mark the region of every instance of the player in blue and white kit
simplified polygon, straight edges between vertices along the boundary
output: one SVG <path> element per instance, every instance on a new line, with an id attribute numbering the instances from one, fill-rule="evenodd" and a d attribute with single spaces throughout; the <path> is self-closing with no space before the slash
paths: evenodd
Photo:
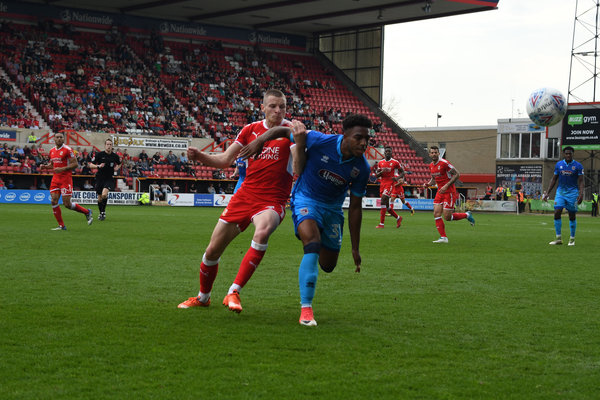
<path id="1" fill-rule="evenodd" d="M 563 208 L 567 209 L 569 216 L 570 237 L 568 245 L 575 246 L 576 218 L 576 214 L 578 206 L 583 201 L 584 181 L 583 177 L 584 173 L 583 165 L 573 159 L 574 148 L 568 146 L 563 149 L 564 159 L 558 162 L 555 167 L 553 176 L 550 182 L 548 189 L 543 195 L 543 199 L 547 200 L 550 192 L 558 181 L 554 205 L 555 210 L 554 217 L 554 223 L 556 235 L 556 239 L 548 244 L 553 245 L 562 245 L 562 235 L 561 237 L 562 223 L 561 216 Z"/>
<path id="2" fill-rule="evenodd" d="M 237 175 L 238 179 L 235 187 L 233 193 L 235 194 L 242 184 L 246 176 L 247 160 L 241 157 L 236 158 L 235 166 L 235 170 L 231 177 L 229 178 L 233 178 Z"/>
<path id="3" fill-rule="evenodd" d="M 329 135 L 309 130 L 306 134 L 306 158 L 303 169 L 292 191 L 291 208 L 295 232 L 304 245 L 304 254 L 299 269 L 299 285 L 301 301 L 300 325 L 316 326 L 312 308 L 318 273 L 318 265 L 326 272 L 332 272 L 336 266 L 341 246 L 344 222 L 343 203 L 349 190 L 350 196 L 348 216 L 352 253 L 357 272 L 360 272 L 361 262 L 359 247 L 362 216 L 362 198 L 365 194 L 370 172 L 370 167 L 364 155 L 369 139 L 369 130 L 372 125 L 370 119 L 362 115 L 350 115 L 343 120 L 343 135 Z M 258 139 L 268 140 L 283 132 L 296 141 L 296 146 L 301 146 L 297 139 L 306 128 L 300 121 L 293 121 L 293 128 L 277 127 L 270 136 L 268 131 Z M 289 134 L 294 131 L 294 136 Z"/>

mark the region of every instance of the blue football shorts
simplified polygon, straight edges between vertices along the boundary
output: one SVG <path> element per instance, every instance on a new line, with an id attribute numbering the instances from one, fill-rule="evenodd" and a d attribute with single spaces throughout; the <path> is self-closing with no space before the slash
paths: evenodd
<path id="1" fill-rule="evenodd" d="M 577 212 L 578 207 L 577 202 L 577 196 L 578 198 L 577 192 L 573 194 L 557 194 L 555 198 L 554 205 L 554 209 L 560 209 L 564 208 L 571 212 Z"/>
<path id="2" fill-rule="evenodd" d="M 303 199 L 294 199 L 291 205 L 293 223 L 296 236 L 298 237 L 298 227 L 300 223 L 306 219 L 310 219 L 315 220 L 321 232 L 321 245 L 330 250 L 339 252 L 342 242 L 344 219 L 343 211 L 339 208 L 330 208 L 309 200 Z"/>

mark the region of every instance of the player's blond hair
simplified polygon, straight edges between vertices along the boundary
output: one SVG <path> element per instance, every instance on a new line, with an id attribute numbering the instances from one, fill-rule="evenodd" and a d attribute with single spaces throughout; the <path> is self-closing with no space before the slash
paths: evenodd
<path id="1" fill-rule="evenodd" d="M 264 94 L 263 99 L 263 103 L 266 103 L 266 100 L 268 96 L 273 96 L 279 98 L 283 98 L 285 101 L 285 96 L 283 92 L 277 89 L 268 89 Z"/>

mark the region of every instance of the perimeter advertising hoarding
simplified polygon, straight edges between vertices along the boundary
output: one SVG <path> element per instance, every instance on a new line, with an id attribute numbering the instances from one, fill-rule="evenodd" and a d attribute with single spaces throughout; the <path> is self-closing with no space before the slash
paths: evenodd
<path id="1" fill-rule="evenodd" d="M 538 191 L 543 192 L 542 181 L 543 166 L 541 165 L 496 165 L 496 186 L 508 187 L 513 191 L 516 189 L 517 183 L 520 183 L 525 193 L 533 195 Z"/>
<path id="2" fill-rule="evenodd" d="M 51 204 L 50 192 L 46 190 L 28 190 L 11 189 L 7 190 L 0 190 L 0 203 L 13 204 Z M 108 198 L 108 204 L 115 205 L 137 205 L 142 193 L 140 192 L 110 192 Z M 84 204 L 88 205 L 97 203 L 97 194 L 92 191 L 73 191 L 72 200 L 80 204 Z M 62 196 L 58 202 L 62 205 Z"/>
<path id="3" fill-rule="evenodd" d="M 580 105 L 569 105 L 567 112 L 562 122 L 562 139 L 561 143 L 562 147 L 570 146 L 575 149 L 584 150 L 600 150 L 600 104 L 584 104 Z"/>

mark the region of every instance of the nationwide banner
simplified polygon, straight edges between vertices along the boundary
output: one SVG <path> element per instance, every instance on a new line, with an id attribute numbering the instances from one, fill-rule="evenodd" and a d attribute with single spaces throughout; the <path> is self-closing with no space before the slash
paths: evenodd
<path id="1" fill-rule="evenodd" d="M 203 41 L 208 40 L 221 40 L 242 45 L 289 49 L 304 51 L 307 47 L 307 38 L 301 35 L 294 35 L 278 32 L 258 31 L 241 28 L 219 26 L 186 21 L 176 21 L 102 12 L 100 11 L 61 7 L 52 5 L 47 1 L 43 4 L 12 0 L 1 0 L 0 5 L 0 17 L 7 18 L 29 20 L 36 17 L 43 19 L 49 18 L 58 23 L 65 22 L 79 27 L 106 30 L 110 29 L 114 26 L 126 26 L 129 31 L 149 34 L 153 31 L 158 32 L 164 37 L 171 38 Z"/>
<path id="2" fill-rule="evenodd" d="M 15 130 L 10 130 L 0 129 L 0 140 L 3 141 L 16 141 L 17 137 L 17 131 Z"/>

